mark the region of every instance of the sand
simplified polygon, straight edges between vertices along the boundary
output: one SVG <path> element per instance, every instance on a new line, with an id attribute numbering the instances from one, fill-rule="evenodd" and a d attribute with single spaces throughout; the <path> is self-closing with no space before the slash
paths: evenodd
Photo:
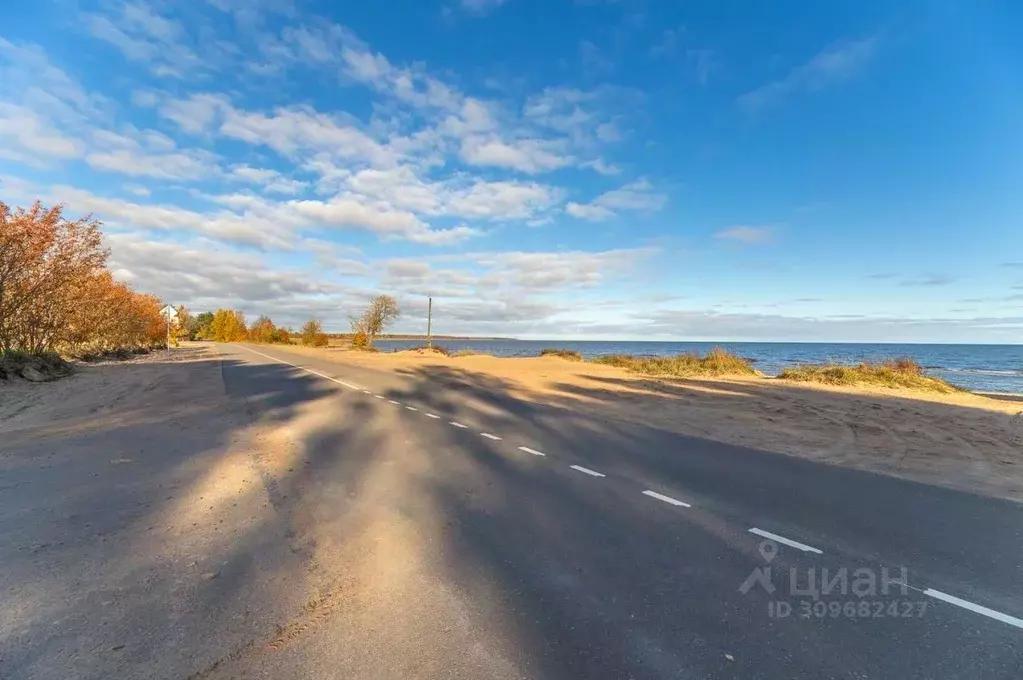
<path id="1" fill-rule="evenodd" d="M 460 379 L 506 391 L 516 398 L 580 410 L 606 418 L 636 422 L 688 435 L 867 470 L 978 493 L 1023 501 L 1023 395 L 942 394 L 915 390 L 815 385 L 771 378 L 682 379 L 653 379 L 613 367 L 552 358 L 500 358 L 483 355 L 452 357 L 421 351 L 369 353 L 348 350 L 289 347 L 286 351 L 348 364 L 427 378 L 433 376 Z"/>

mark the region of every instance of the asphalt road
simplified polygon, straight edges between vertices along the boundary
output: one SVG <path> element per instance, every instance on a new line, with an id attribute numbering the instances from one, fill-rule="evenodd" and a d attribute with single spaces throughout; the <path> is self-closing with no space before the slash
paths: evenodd
<path id="1" fill-rule="evenodd" d="M 396 508 L 408 531 L 429 546 L 431 568 L 425 581 L 380 609 L 380 628 L 332 629 L 330 623 L 278 653 L 206 670 L 207 677 L 279 677 L 300 667 L 302 677 L 763 678 L 1023 678 L 1023 505 L 681 436 L 642 426 L 516 400 L 499 383 L 439 368 L 400 375 L 344 366 L 275 348 L 224 346 L 223 376 L 229 397 L 247 402 L 253 418 L 270 418 L 307 400 L 311 381 L 335 391 L 336 426 L 316 444 L 317 512 L 360 492 L 360 473 L 378 459 L 389 465 L 379 502 Z M 440 591 L 458 593 L 464 630 L 429 625 L 430 598 Z M 383 673 L 380 648 L 362 657 L 355 648 L 376 636 L 392 645 L 392 655 L 437 653 L 429 662 L 394 659 Z M 406 651 L 407 636 L 382 631 L 413 625 L 420 642 Z"/>

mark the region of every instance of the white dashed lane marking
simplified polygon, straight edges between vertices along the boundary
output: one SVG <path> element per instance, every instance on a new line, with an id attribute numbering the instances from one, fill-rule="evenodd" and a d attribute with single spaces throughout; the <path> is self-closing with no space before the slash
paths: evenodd
<path id="1" fill-rule="evenodd" d="M 503 438 L 486 432 L 482 432 L 481 435 L 482 436 L 489 439 L 499 441 Z"/>
<path id="2" fill-rule="evenodd" d="M 926 595 L 999 621 L 1018 628 L 1023 629 L 1023 620 L 956 597 L 933 589 L 928 588 L 921 591 Z"/>
<path id="3" fill-rule="evenodd" d="M 588 475 L 596 477 L 603 477 L 607 476 L 602 473 L 580 466 L 576 465 L 570 465 L 571 469 L 573 469 Z"/>
<path id="4" fill-rule="evenodd" d="M 529 453 L 536 456 L 545 456 L 546 454 L 524 446 L 518 446 L 519 450 Z"/>
<path id="5" fill-rule="evenodd" d="M 453 421 L 449 423 L 453 426 L 464 429 L 467 429 L 467 426 L 457 422 Z"/>
<path id="6" fill-rule="evenodd" d="M 756 528 L 750 528 L 749 532 L 775 541 L 803 551 L 818 554 L 823 554 L 822 550 L 781 536 L 773 533 Z"/>
<path id="7" fill-rule="evenodd" d="M 405 407 L 407 410 L 414 411 L 418 411 L 418 408 L 411 406 L 407 406 Z"/>
<path id="8" fill-rule="evenodd" d="M 385 397 L 381 395 L 375 395 L 374 394 L 375 398 L 382 400 L 386 398 Z"/>
<path id="9" fill-rule="evenodd" d="M 388 400 L 389 403 L 396 405 L 400 405 L 400 402 L 393 400 Z"/>
<path id="10" fill-rule="evenodd" d="M 689 508 L 692 506 L 687 503 L 659 493 L 649 490 L 644 490 L 643 494 L 670 504 L 677 506 Z"/>
<path id="11" fill-rule="evenodd" d="M 236 345 L 241 348 L 279 363 L 284 364 L 303 371 L 323 378 L 352 389 L 361 389 L 359 386 L 340 380 L 314 370 L 297 365 L 247 347 Z"/>
<path id="12" fill-rule="evenodd" d="M 432 413 L 426 413 L 425 415 L 430 418 L 437 419 L 438 419 L 441 417 Z"/>

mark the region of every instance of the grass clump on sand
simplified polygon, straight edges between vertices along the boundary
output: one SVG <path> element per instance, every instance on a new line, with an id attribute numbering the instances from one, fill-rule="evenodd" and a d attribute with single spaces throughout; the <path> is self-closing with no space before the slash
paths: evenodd
<path id="1" fill-rule="evenodd" d="M 749 360 L 731 353 L 721 348 L 714 348 L 704 356 L 693 353 L 686 353 L 673 356 L 652 356 L 610 355 L 598 357 L 592 360 L 595 363 L 616 366 L 640 373 L 658 376 L 690 377 L 733 375 L 737 376 L 758 375 Z"/>
<path id="2" fill-rule="evenodd" d="M 784 379 L 805 382 L 814 382 L 833 385 L 873 385 L 894 388 L 912 388 L 947 393 L 966 391 L 941 379 L 925 375 L 920 365 L 911 357 L 900 357 L 878 363 L 872 362 L 863 362 L 857 365 L 819 364 L 805 364 L 786 369 L 777 377 Z"/>
<path id="3" fill-rule="evenodd" d="M 455 357 L 459 357 L 476 356 L 482 354 L 469 348 L 462 348 L 450 353 L 450 356 Z"/>
<path id="4" fill-rule="evenodd" d="M 578 351 L 554 348 L 545 348 L 540 351 L 540 356 L 553 356 L 572 361 L 582 361 L 583 357 Z"/>

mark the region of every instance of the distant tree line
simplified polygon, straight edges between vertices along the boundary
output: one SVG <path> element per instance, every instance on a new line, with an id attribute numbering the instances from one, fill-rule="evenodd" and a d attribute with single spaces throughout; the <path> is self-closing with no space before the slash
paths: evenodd
<path id="1" fill-rule="evenodd" d="M 325 347 L 330 342 L 318 319 L 309 319 L 298 332 L 287 327 L 277 326 L 269 316 L 261 315 L 251 325 L 247 325 L 244 313 L 237 310 L 219 309 L 214 312 L 204 312 L 194 316 L 183 305 L 177 309 L 178 314 L 175 336 L 181 339 L 232 342 L 245 341 L 261 343 L 299 344 L 312 347 Z M 363 312 L 349 317 L 353 332 L 351 338 L 352 345 L 357 348 L 370 349 L 375 338 L 399 316 L 397 301 L 389 295 L 379 295 L 371 300 Z"/>

